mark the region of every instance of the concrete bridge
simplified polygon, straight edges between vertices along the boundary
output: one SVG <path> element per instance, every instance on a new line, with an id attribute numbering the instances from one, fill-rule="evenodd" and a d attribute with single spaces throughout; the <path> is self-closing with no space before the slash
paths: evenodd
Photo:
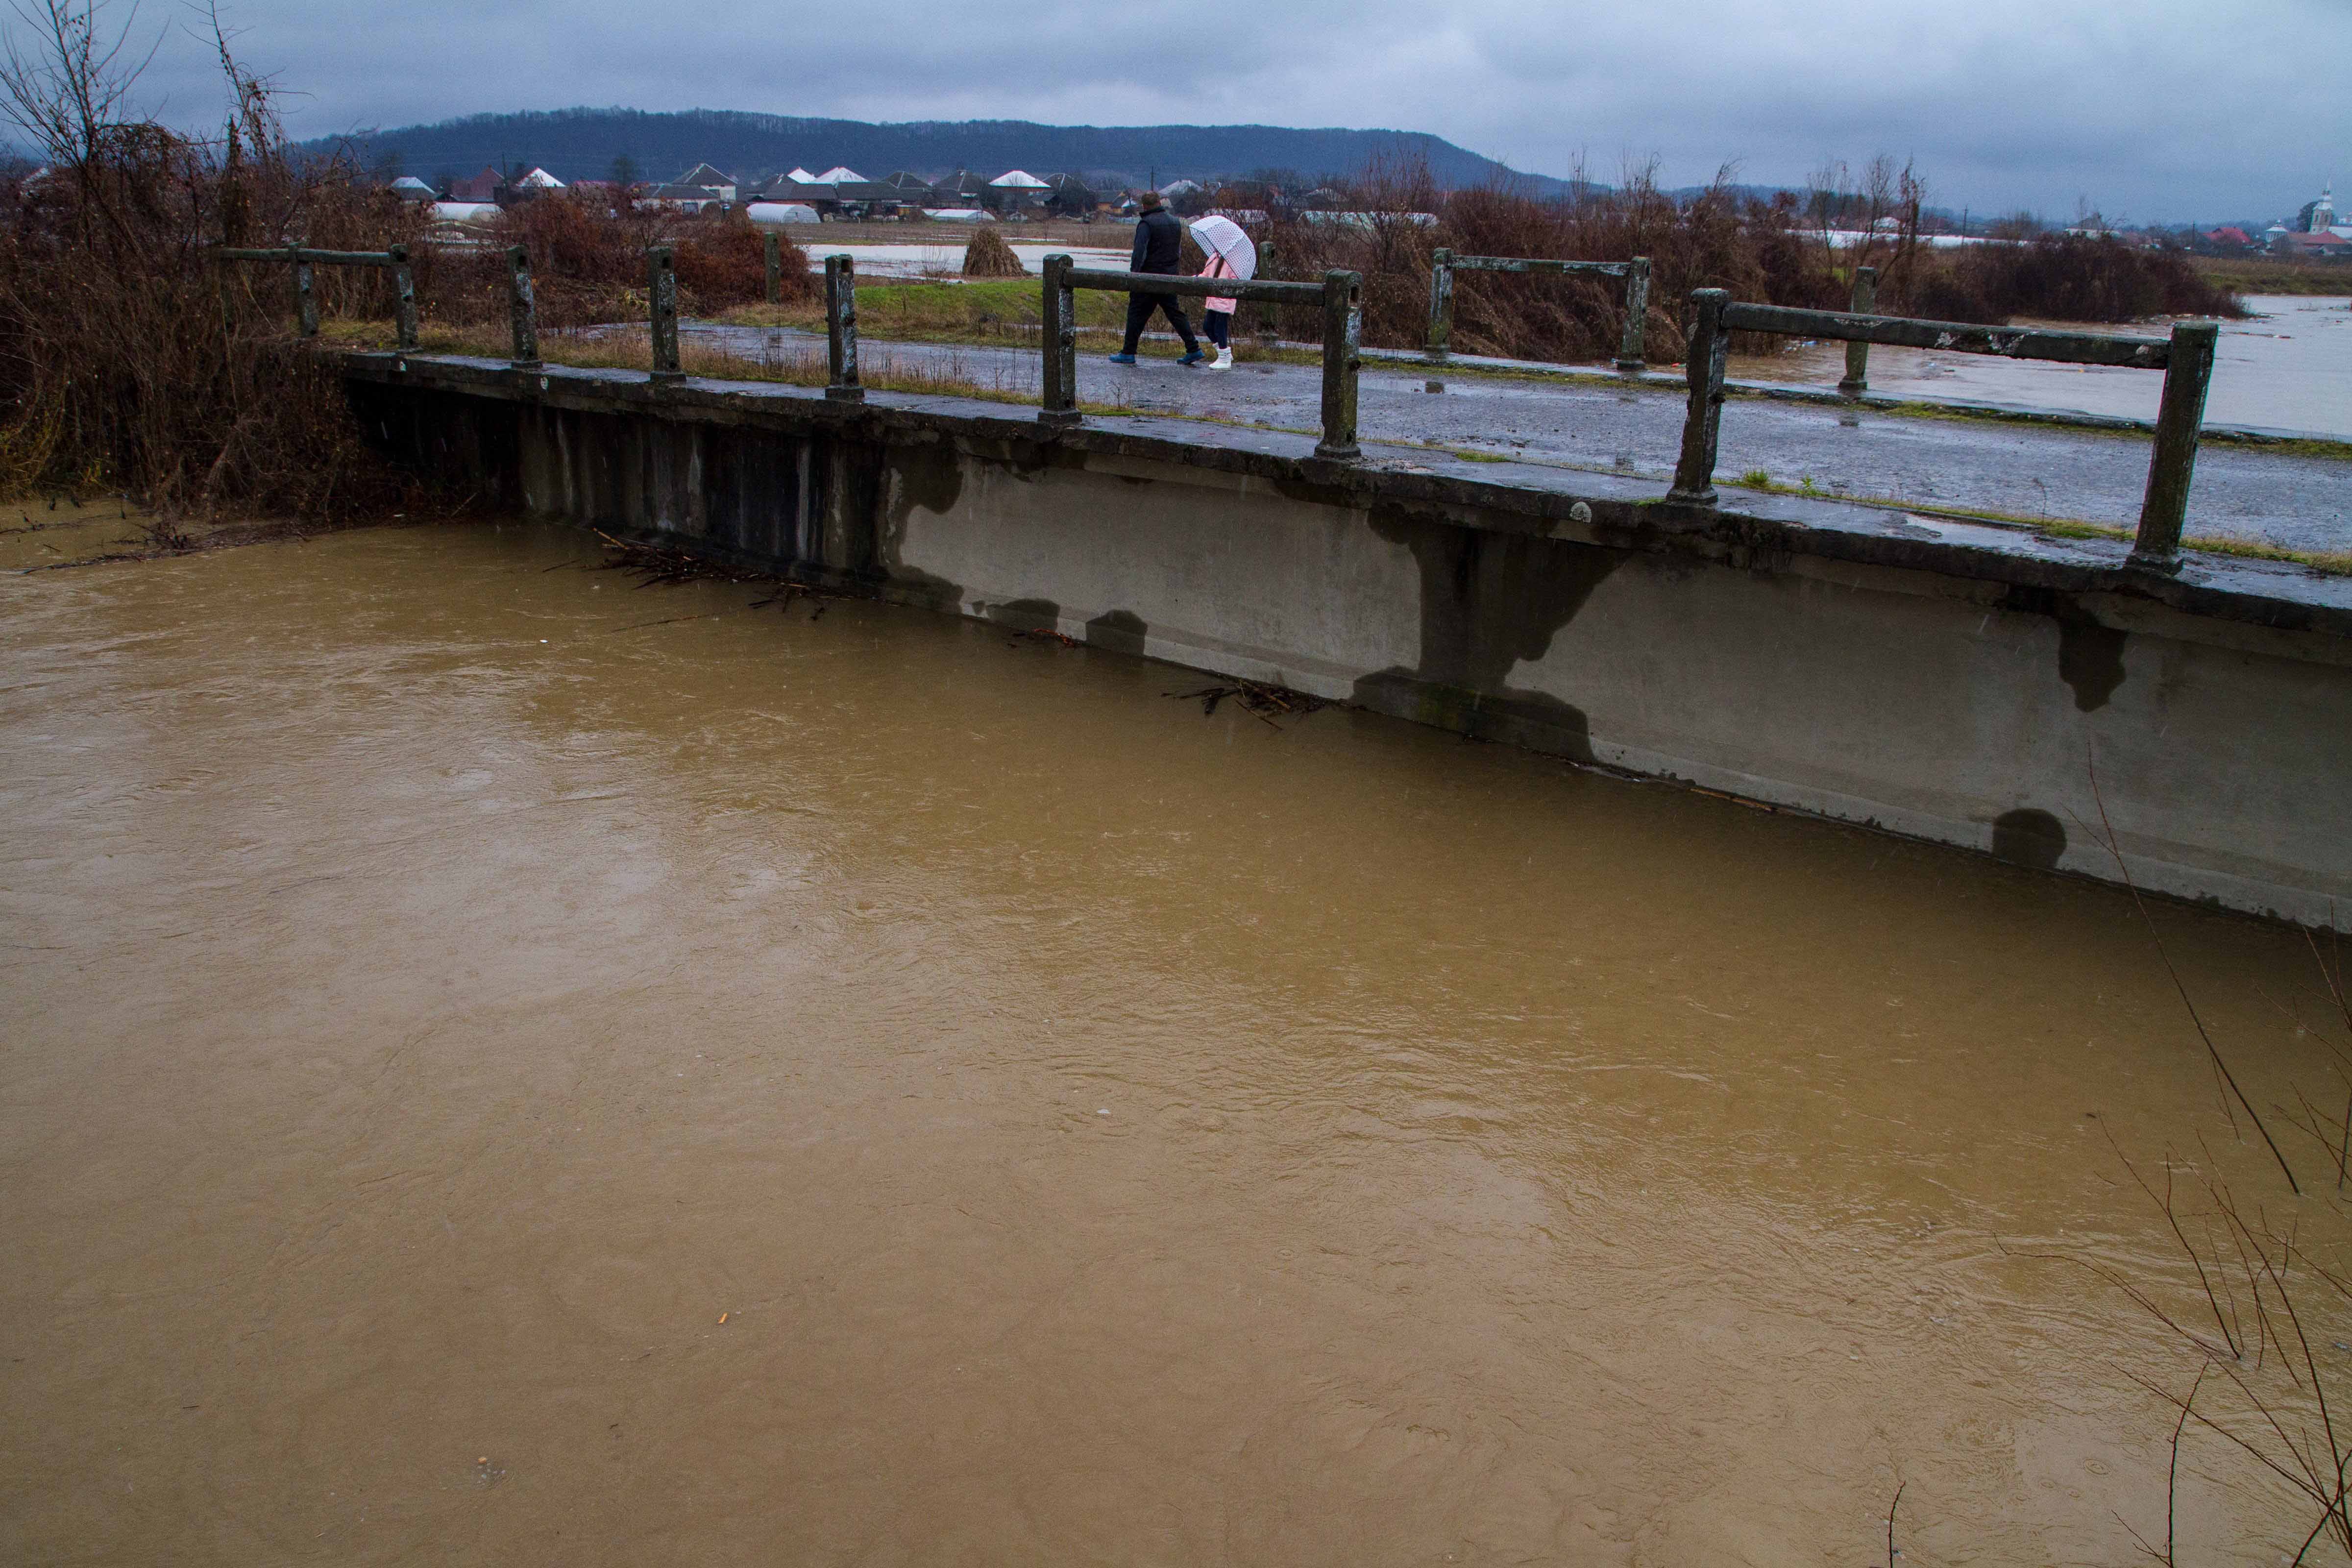
<path id="1" fill-rule="evenodd" d="M 1018 405 L 868 392 L 857 402 L 812 389 L 395 353 L 345 356 L 353 405 L 386 447 L 521 510 L 663 539 L 808 581 L 1360 703 L 1375 710 L 1614 769 L 1990 854 L 2021 866 L 2116 879 L 2102 819 L 2140 887 L 2318 925 L 2352 923 L 2352 581 L 2281 563 L 2187 553 L 2174 573 L 2131 564 L 2126 544 L 1924 517 L 1877 504 L 1725 490 L 1711 506 L 1665 500 L 1651 479 L 1370 445 L 1356 462 L 1318 458 L 1312 437 L 1151 416 L 1049 426 Z"/>

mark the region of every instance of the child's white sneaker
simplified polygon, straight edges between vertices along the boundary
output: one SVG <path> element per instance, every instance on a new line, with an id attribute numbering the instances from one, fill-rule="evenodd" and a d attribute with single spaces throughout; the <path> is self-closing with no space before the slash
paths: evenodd
<path id="1" fill-rule="evenodd" d="M 1234 363 L 1233 353 L 1229 345 L 1218 348 L 1217 357 L 1208 368 L 1214 370 L 1223 370 L 1232 368 Z"/>

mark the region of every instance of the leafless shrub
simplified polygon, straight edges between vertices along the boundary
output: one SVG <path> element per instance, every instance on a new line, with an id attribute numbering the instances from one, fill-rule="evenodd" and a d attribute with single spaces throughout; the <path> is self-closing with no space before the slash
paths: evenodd
<path id="1" fill-rule="evenodd" d="M 76 491 L 119 489 L 152 510 L 157 545 L 177 543 L 184 522 L 233 510 L 300 515 L 319 523 L 347 520 L 401 501 L 408 484 L 365 448 L 331 372 L 288 340 L 284 326 L 291 285 L 284 268 L 224 268 L 207 254 L 215 243 L 388 245 L 414 222 L 397 202 L 367 190 L 345 163 L 295 158 L 277 125 L 269 86 L 239 65 L 214 29 L 234 108 L 218 142 L 197 141 L 130 114 L 140 66 L 128 26 L 110 27 L 103 0 L 33 0 L 17 8 L 21 32 L 0 68 L 0 114 L 37 142 L 47 164 L 0 195 L 0 482 Z M 386 287 L 378 275 L 321 279 L 331 303 L 372 304 L 361 297 Z"/>
<path id="2" fill-rule="evenodd" d="M 2331 1018 L 2321 1029 L 2347 1108 L 2340 1119 L 2321 1111 L 2300 1085 L 2293 1089 L 2297 1106 L 2271 1105 L 2281 1123 L 2310 1139 L 2338 1173 L 2334 1186 L 2305 1186 L 2224 1058 L 2170 958 L 2130 875 L 2100 798 L 2100 828 L 2215 1074 L 2216 1092 L 2234 1131 L 2243 1111 L 2287 1189 L 2279 1204 L 2243 1198 L 2201 1139 L 2194 1159 L 2168 1150 L 2151 1174 L 2110 1139 L 2116 1159 L 2162 1219 L 2194 1279 L 2194 1287 L 2170 1292 L 2093 1257 L 2053 1255 L 2094 1273 L 2135 1304 L 2195 1369 L 2183 1393 L 2137 1369 L 2126 1374 L 2173 1410 L 2163 1544 L 2125 1521 L 2146 1556 L 2177 1568 L 2176 1522 L 2182 1444 L 2189 1435 L 2218 1440 L 2256 1479 L 2268 1479 L 2297 1511 L 2280 1521 L 2277 1545 L 2299 1566 L 2323 1540 L 2352 1560 L 2352 1422 L 2330 1351 L 2345 1352 L 2340 1335 L 2352 1315 L 2352 1005 L 2340 953 L 2307 935 Z"/>
<path id="3" fill-rule="evenodd" d="M 2232 314 L 2235 303 L 2195 275 L 2183 257 L 2062 235 L 2030 245 L 1936 250 L 1923 236 L 1927 189 L 1914 167 L 1880 156 L 1856 171 L 1834 163 L 1816 174 L 1804 192 L 1759 196 L 1737 187 L 1727 166 L 1706 188 L 1675 197 L 1659 189 L 1655 163 L 1629 163 L 1611 187 L 1577 176 L 1568 197 L 1542 200 L 1507 182 L 1446 193 L 1415 163 L 1376 164 L 1340 186 L 1357 217 L 1339 223 L 1276 205 L 1259 237 L 1271 245 L 1280 277 L 1307 280 L 1332 268 L 1363 275 L 1366 342 L 1386 347 L 1413 348 L 1424 342 L 1433 252 L 1605 262 L 1650 257 L 1654 279 L 1645 335 L 1654 362 L 1680 359 L 1691 291 L 1718 287 L 1743 300 L 1814 309 L 1843 309 L 1856 267 L 1877 268 L 1881 311 L 1992 322 L 2024 315 L 2116 322 L 2158 314 Z M 1452 343 L 1456 352 L 1563 362 L 1611 356 L 1622 332 L 1621 291 L 1600 280 L 1465 271 L 1455 274 Z M 1311 339 L 1320 331 L 1307 309 L 1285 309 L 1279 320 L 1284 335 Z M 1738 334 L 1736 352 L 1767 353 L 1780 345 L 1769 336 Z"/>

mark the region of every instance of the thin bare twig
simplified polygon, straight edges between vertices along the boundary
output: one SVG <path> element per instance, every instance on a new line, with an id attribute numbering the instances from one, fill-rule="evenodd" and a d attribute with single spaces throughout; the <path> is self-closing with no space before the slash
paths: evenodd
<path id="1" fill-rule="evenodd" d="M 2287 1161 L 2258 1113 L 2244 1094 L 2211 1037 L 2164 944 L 2122 854 L 2096 778 L 2095 762 L 2086 750 L 2086 770 L 2105 837 L 2103 845 L 2113 858 L 2182 1003 L 2206 1048 L 2212 1066 L 2251 1119 L 2276 1161 L 2292 1191 L 2300 1196 L 2302 1190 Z"/>

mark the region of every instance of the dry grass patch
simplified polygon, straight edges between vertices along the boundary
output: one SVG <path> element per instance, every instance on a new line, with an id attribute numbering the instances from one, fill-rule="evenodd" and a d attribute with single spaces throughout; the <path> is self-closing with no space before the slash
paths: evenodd
<path id="1" fill-rule="evenodd" d="M 901 364 L 877 354 L 861 362 L 860 383 L 871 391 L 952 397 L 1035 406 L 1036 392 L 1003 375 L 986 376 L 952 356 L 945 364 Z M 782 351 L 753 356 L 697 342 L 689 334 L 680 342 L 680 366 L 688 374 L 703 378 L 822 387 L 829 384 L 826 345 L 816 340 L 793 343 Z M 650 334 L 644 329 L 618 328 L 579 333 L 543 333 L 541 353 L 546 363 L 579 368 L 651 371 Z M 420 328 L 417 353 L 507 360 L 511 343 L 505 331 L 487 327 L 436 325 Z M 393 323 L 341 321 L 322 329 L 322 339 L 341 347 L 383 351 L 394 346 Z M 1115 416 L 1139 413 L 1131 404 L 1081 403 L 1081 412 Z"/>

